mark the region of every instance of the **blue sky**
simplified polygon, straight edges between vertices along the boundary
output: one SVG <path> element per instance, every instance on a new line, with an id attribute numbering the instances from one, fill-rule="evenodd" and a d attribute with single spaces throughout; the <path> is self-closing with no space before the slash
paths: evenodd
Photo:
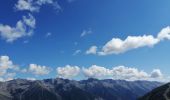
<path id="1" fill-rule="evenodd" d="M 44 0 L 40 0 L 42 4 L 35 4 L 38 0 L 34 0 L 30 4 L 35 7 L 39 7 L 38 11 L 20 7 L 16 7 L 20 1 L 28 3 L 29 0 L 1 0 L 0 3 L 0 47 L 0 56 L 8 56 L 13 63 L 13 65 L 17 65 L 21 70 L 23 69 L 28 70 L 24 73 L 13 69 L 4 69 L 9 73 L 15 73 L 14 78 L 35 78 L 39 79 L 52 77 L 53 78 L 59 75 L 56 70 L 58 67 L 63 68 L 67 65 L 71 65 L 67 68 L 70 68 L 77 66 L 81 68 L 88 68 L 93 65 L 103 66 L 107 69 L 111 69 L 116 66 L 125 66 L 129 68 L 135 68 L 140 71 L 143 71 L 147 73 L 152 73 L 154 69 L 160 74 L 166 76 L 170 75 L 169 70 L 170 63 L 168 59 L 170 59 L 169 53 L 170 49 L 169 45 L 170 41 L 166 38 L 155 43 L 142 46 L 118 53 L 111 52 L 111 53 L 103 55 L 98 54 L 106 44 L 114 38 L 117 38 L 124 41 L 129 36 L 146 36 L 150 35 L 157 39 L 157 35 L 162 29 L 167 28 L 170 24 L 170 0 L 127 0 L 129 1 L 121 0 L 75 0 L 71 1 L 67 0 Z M 29 17 L 32 16 L 35 21 L 33 27 L 32 27 L 25 23 L 26 27 L 33 32 L 29 35 L 25 31 L 25 35 L 15 38 L 15 40 L 8 41 L 9 36 L 1 34 L 6 34 L 3 29 L 5 25 L 15 28 L 17 21 L 22 20 L 23 15 Z M 40 71 L 43 66 L 52 70 L 48 74 L 42 75 L 36 74 L 36 70 L 29 70 L 30 64 L 35 64 L 40 65 Z M 88 49 L 92 46 L 98 47 L 94 51 L 87 54 Z M 82 75 L 74 75 L 80 79 L 84 76 Z M 4 79 L 4 74 L 0 76 L 0 77 Z M 93 77 L 86 74 L 87 77 Z M 8 35 L 14 34 L 12 32 Z M 137 42 L 133 44 L 139 44 Z M 68 73 L 68 69 L 65 74 Z M 60 76 L 62 77 L 62 72 Z"/>

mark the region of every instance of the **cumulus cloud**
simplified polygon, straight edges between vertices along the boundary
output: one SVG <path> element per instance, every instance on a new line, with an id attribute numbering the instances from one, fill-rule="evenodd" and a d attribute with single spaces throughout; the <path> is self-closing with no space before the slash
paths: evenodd
<path id="1" fill-rule="evenodd" d="M 8 69 L 12 69 L 14 66 L 12 61 L 10 60 L 8 56 L 0 56 L 0 76 L 4 75 L 5 74 L 6 74 Z"/>
<path id="2" fill-rule="evenodd" d="M 83 68 L 83 73 L 86 77 L 93 78 L 101 78 L 106 77 L 111 75 L 110 70 L 104 67 L 99 66 L 95 65 L 90 66 L 92 67 L 87 68 Z"/>
<path id="3" fill-rule="evenodd" d="M 67 65 L 64 67 L 59 67 L 55 70 L 57 70 L 58 77 L 65 78 L 72 78 L 76 76 L 80 73 L 80 68 L 77 66 L 73 66 Z"/>
<path id="4" fill-rule="evenodd" d="M 106 43 L 103 47 L 101 52 L 99 52 L 99 55 L 103 55 L 114 54 L 118 54 L 123 53 L 129 50 L 138 48 L 148 46 L 148 47 L 152 47 L 153 46 L 159 42 L 159 40 L 155 38 L 151 35 L 146 35 L 142 36 L 129 36 L 124 40 L 122 40 L 118 38 L 114 38 L 110 41 Z"/>
<path id="5" fill-rule="evenodd" d="M 42 6 L 47 4 L 52 5 L 55 9 L 60 10 L 61 10 L 61 8 L 57 1 L 55 0 L 18 0 L 17 4 L 15 6 L 16 9 L 20 11 L 25 11 L 23 10 L 33 12 L 39 12 L 39 11 L 41 7 Z"/>
<path id="6" fill-rule="evenodd" d="M 158 34 L 157 38 L 160 40 L 162 40 L 166 39 L 170 40 L 170 26 L 163 28 Z"/>
<path id="7" fill-rule="evenodd" d="M 28 70 L 30 72 L 33 74 L 38 75 L 46 75 L 50 73 L 51 69 L 48 67 L 35 64 L 30 64 Z"/>
<path id="8" fill-rule="evenodd" d="M 89 67 L 82 67 L 66 65 L 67 66 L 61 67 L 59 67 L 56 69 L 58 77 L 62 78 L 71 79 L 80 75 L 81 75 L 87 78 L 107 79 L 118 79 L 132 81 L 137 80 L 160 81 L 168 81 L 169 79 L 169 78 L 163 75 L 160 69 L 154 69 L 149 73 L 138 69 L 133 67 L 119 66 L 114 67 L 110 68 L 105 67 L 96 65 L 93 65 Z M 30 64 L 28 68 L 29 69 L 21 69 L 17 66 L 13 64 L 13 63 L 8 56 L 0 56 L 0 81 L 6 81 L 14 79 L 18 71 L 19 72 L 25 73 L 27 72 L 31 73 L 35 75 L 46 75 L 50 73 L 51 71 L 50 67 L 43 66 L 35 64 Z M 29 80 L 36 80 L 33 78 L 26 78 Z"/>
<path id="9" fill-rule="evenodd" d="M 132 80 L 133 78 L 133 80 L 137 79 L 141 79 L 148 78 L 149 76 L 146 72 L 142 71 L 137 70 L 139 69 L 128 67 L 122 66 L 118 66 L 114 67 L 111 69 L 110 69 L 103 67 L 95 65 L 90 66 L 92 67 L 87 68 L 83 68 L 83 72 L 86 77 L 93 78 L 100 78 L 98 79 L 105 78 L 120 79 Z"/>
<path id="10" fill-rule="evenodd" d="M 138 69 L 133 67 L 119 66 L 114 67 L 110 68 L 105 67 L 96 65 L 93 65 L 89 67 L 84 68 L 86 67 L 81 68 L 77 66 L 73 66 L 67 65 L 64 67 L 59 67 L 56 69 L 57 71 L 58 76 L 62 78 L 68 78 L 68 79 L 79 76 L 79 75 L 83 75 L 85 77 L 89 78 L 106 79 L 113 79 L 118 80 L 116 79 L 132 81 L 136 80 L 140 80 L 157 81 L 167 81 L 167 77 L 163 76 L 162 71 L 161 73 L 160 69 L 152 69 L 154 70 L 150 73 L 144 72 L 146 71 L 140 70 Z"/>
<path id="11" fill-rule="evenodd" d="M 15 73 L 10 71 L 9 73 L 9 70 L 15 70 L 16 66 L 16 65 L 13 64 L 13 63 L 8 56 L 0 56 L 0 81 L 7 81 L 13 79 L 13 78 L 15 75 Z"/>
<path id="12" fill-rule="evenodd" d="M 93 54 L 103 55 L 118 54 L 123 53 L 128 51 L 131 50 L 143 47 L 152 47 L 157 44 L 161 41 L 166 39 L 170 40 L 170 28 L 169 26 L 164 28 L 158 33 L 157 37 L 155 37 L 151 35 L 135 36 L 129 36 L 125 39 L 123 40 L 119 38 L 112 38 L 112 40 L 108 41 L 102 48 L 99 52 L 95 53 L 90 53 Z"/>
<path id="13" fill-rule="evenodd" d="M 149 74 L 143 71 L 136 68 L 130 67 L 120 66 L 116 66 L 118 67 L 114 67 L 111 69 L 112 77 L 113 75 L 113 79 L 118 79 L 133 80 L 144 80 L 149 78 Z"/>
<path id="14" fill-rule="evenodd" d="M 16 26 L 14 27 L 7 25 L 0 24 L 0 34 L 1 38 L 5 39 L 7 42 L 13 42 L 13 41 L 23 37 L 30 36 L 33 34 L 33 31 L 35 27 L 36 21 L 34 17 L 30 14 L 27 16 L 23 16 L 23 19 L 18 21 L 16 24 Z"/>
<path id="15" fill-rule="evenodd" d="M 151 78 L 159 78 L 163 77 L 162 73 L 161 73 L 160 69 L 155 69 L 151 72 L 151 76 L 150 74 Z"/>
<path id="16" fill-rule="evenodd" d="M 27 10 L 32 12 L 35 11 L 39 11 L 39 7 L 38 7 L 33 4 L 33 0 L 18 0 L 18 3 L 14 6 L 16 6 L 17 10 Z"/>
<path id="17" fill-rule="evenodd" d="M 13 64 L 13 63 L 8 56 L 0 56 L 0 81 L 6 81 L 13 80 L 16 76 L 17 72 L 18 73 L 22 74 L 29 73 L 36 75 L 36 76 L 41 75 L 46 75 L 50 73 L 51 69 L 50 67 L 42 66 L 35 64 L 30 64 L 28 68 L 23 68 L 23 69 L 17 65 Z"/>
<path id="18" fill-rule="evenodd" d="M 8 81 L 13 80 L 16 75 L 16 73 L 14 72 L 8 72 L 4 77 L 4 81 Z"/>
<path id="19" fill-rule="evenodd" d="M 97 52 L 97 46 L 91 46 L 86 52 L 86 54 L 96 54 Z"/>

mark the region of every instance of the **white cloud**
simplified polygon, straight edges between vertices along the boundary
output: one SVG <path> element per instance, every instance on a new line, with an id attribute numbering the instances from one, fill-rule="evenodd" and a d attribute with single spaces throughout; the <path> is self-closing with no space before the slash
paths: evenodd
<path id="1" fill-rule="evenodd" d="M 64 67 L 59 67 L 56 69 L 57 71 L 58 76 L 62 78 L 72 78 L 76 76 L 80 73 L 80 68 L 77 66 L 73 66 L 67 65 Z"/>
<path id="2" fill-rule="evenodd" d="M 113 69 L 111 69 L 111 71 L 113 79 L 118 79 L 133 80 L 145 80 L 149 78 L 149 74 L 141 70 L 139 70 L 136 68 L 121 66 L 116 66 L 118 67 L 113 67 Z"/>
<path id="3" fill-rule="evenodd" d="M 37 4 L 40 5 L 46 4 L 50 4 L 54 3 L 54 0 L 37 0 Z"/>
<path id="4" fill-rule="evenodd" d="M 99 66 L 95 65 L 90 66 L 92 67 L 87 68 L 83 68 L 83 73 L 86 77 L 93 78 L 99 78 L 100 79 L 101 78 L 110 76 L 111 74 L 110 70 L 104 67 Z"/>
<path id="5" fill-rule="evenodd" d="M 16 73 L 12 72 L 12 71 L 16 69 L 16 65 L 13 64 L 13 63 L 8 56 L 0 56 L 0 81 L 7 81 L 13 79 L 13 77 L 14 77 Z M 11 70 L 10 72 L 8 71 Z"/>
<path id="6" fill-rule="evenodd" d="M 92 30 L 90 29 L 88 30 L 83 30 L 83 31 L 80 36 L 81 37 L 83 37 L 87 35 L 92 34 Z"/>
<path id="7" fill-rule="evenodd" d="M 158 36 L 157 36 L 159 40 L 163 40 L 166 39 L 170 40 L 170 26 L 163 28 L 158 34 Z"/>
<path id="8" fill-rule="evenodd" d="M 26 25 L 30 27 L 31 28 L 35 28 L 36 22 L 35 18 L 30 14 L 27 16 L 29 17 L 23 16 L 23 21 L 25 24 Z"/>
<path id="9" fill-rule="evenodd" d="M 35 78 L 30 77 L 26 78 L 27 80 L 34 81 L 37 79 Z"/>
<path id="10" fill-rule="evenodd" d="M 155 37 L 151 35 L 135 36 L 129 36 L 124 40 L 123 40 L 119 38 L 112 38 L 112 40 L 108 41 L 102 48 L 99 52 L 95 53 L 91 53 L 94 54 L 103 55 L 118 54 L 126 52 L 130 50 L 131 50 L 143 47 L 152 47 L 157 44 L 161 41 L 165 39 L 166 39 L 170 40 L 170 28 L 169 26 L 164 28 L 158 33 L 157 37 Z"/>
<path id="11" fill-rule="evenodd" d="M 17 4 L 15 6 L 16 9 L 20 11 L 25 11 L 23 10 L 33 12 L 39 12 L 39 11 L 41 7 L 41 6 L 46 5 L 48 4 L 53 6 L 56 10 L 61 10 L 61 8 L 57 1 L 55 0 L 18 0 Z"/>
<path id="12" fill-rule="evenodd" d="M 39 11 L 39 6 L 35 6 L 35 4 L 33 4 L 33 0 L 18 0 L 18 2 L 15 6 L 17 10 L 27 10 L 32 12 L 37 11 L 35 12 Z"/>
<path id="13" fill-rule="evenodd" d="M 46 75 L 50 73 L 51 69 L 49 67 L 37 65 L 38 64 L 30 64 L 27 70 L 26 68 L 21 69 L 18 65 L 14 65 L 13 63 L 8 56 L 0 56 L 0 81 L 6 81 L 13 80 L 16 76 L 16 74 L 21 73 L 19 74 L 24 74 L 29 72 L 33 74 L 38 76 L 39 75 Z"/>
<path id="14" fill-rule="evenodd" d="M 49 67 L 37 65 L 38 64 L 30 64 L 29 67 L 28 71 L 36 75 L 45 75 L 49 74 L 51 70 L 50 69 Z"/>
<path id="15" fill-rule="evenodd" d="M 54 9 L 57 13 L 64 10 L 62 8 L 57 1 L 53 3 L 53 4 Z"/>
<path id="16" fill-rule="evenodd" d="M 99 55 L 103 55 L 114 54 L 118 54 L 123 53 L 129 50 L 138 48 L 148 46 L 148 47 L 152 47 L 153 46 L 159 42 L 159 40 L 155 38 L 151 35 L 147 35 L 149 36 L 143 35 L 145 36 L 129 36 L 124 40 L 122 40 L 118 38 L 114 38 L 110 41 L 106 43 L 103 47 L 101 52 L 99 52 Z"/>
<path id="17" fill-rule="evenodd" d="M 114 67 L 110 69 L 100 66 L 94 65 L 90 66 L 92 67 L 87 68 L 83 68 L 82 71 L 84 76 L 90 78 L 107 79 L 116 79 L 127 80 L 131 81 L 138 80 L 150 80 L 155 81 L 153 80 L 160 81 L 164 81 L 166 80 L 167 82 L 167 78 L 165 77 L 163 77 L 163 75 L 160 70 L 161 69 L 155 69 L 150 73 L 148 73 L 142 70 L 140 70 L 136 68 L 131 67 L 119 66 Z"/>
<path id="18" fill-rule="evenodd" d="M 91 46 L 86 52 L 86 54 L 96 54 L 97 52 L 97 46 Z"/>
<path id="19" fill-rule="evenodd" d="M 12 69 L 14 67 L 13 63 L 9 58 L 8 56 L 0 56 L 0 76 L 2 76 L 7 73 L 7 71 L 8 69 Z"/>
<path id="20" fill-rule="evenodd" d="M 30 36 L 33 34 L 33 31 L 35 27 L 36 22 L 34 18 L 30 13 L 28 16 L 23 16 L 23 19 L 17 22 L 16 26 L 14 27 L 10 27 L 12 26 L 0 24 L 0 34 L 1 38 L 5 39 L 7 42 L 13 42 L 13 41 L 23 37 Z"/>
<path id="21" fill-rule="evenodd" d="M 33 34 L 33 30 L 35 27 L 35 19 L 30 13 L 28 17 L 25 16 L 24 15 L 22 20 L 18 21 L 15 27 L 10 27 L 12 26 L 0 24 L 0 36 L 5 39 L 6 39 L 7 42 L 12 42 L 17 39 L 22 37 L 29 36 Z M 57 0 L 18 0 L 16 4 L 15 5 L 15 9 L 19 11 L 29 11 L 31 13 L 35 12 L 39 12 L 40 8 L 44 5 L 49 5 L 53 6 L 53 8 L 57 11 L 63 10 L 62 9 L 58 3 Z M 46 34 L 48 35 L 47 37 L 51 35 L 50 33 Z"/>
<path id="22" fill-rule="evenodd" d="M 163 77 L 162 73 L 161 73 L 160 69 L 155 69 L 151 72 L 151 76 L 150 74 L 151 78 L 159 78 Z"/>
<path id="23" fill-rule="evenodd" d="M 12 42 L 20 38 L 30 36 L 32 35 L 35 28 L 36 21 L 34 17 L 30 14 L 27 15 L 29 16 L 23 16 L 22 20 L 19 20 L 16 24 L 16 26 L 12 26 L 8 25 L 0 24 L 0 36 L 1 38 L 6 40 L 8 42 Z M 15 6 L 16 10 L 21 11 L 40 12 L 39 11 L 41 7 L 42 6 L 48 4 L 54 7 L 55 10 L 60 11 L 61 9 L 60 5 L 58 4 L 57 0 L 18 0 L 17 4 L 15 4 Z"/>
<path id="24" fill-rule="evenodd" d="M 86 67 L 81 68 L 77 66 L 73 66 L 67 65 L 63 67 L 59 67 L 56 69 L 58 77 L 62 78 L 66 78 L 71 79 L 80 75 L 82 75 L 85 77 L 89 78 L 106 79 L 117 79 L 133 81 L 135 80 L 139 80 L 158 81 L 169 81 L 170 78 L 166 76 L 163 75 L 160 69 L 154 69 L 149 73 L 139 69 L 132 67 L 118 66 L 110 68 L 95 65 L 89 66 L 91 67 L 85 68 Z M 50 73 L 51 71 L 51 69 L 49 67 L 37 65 L 38 64 L 30 64 L 29 68 L 27 69 L 21 69 L 17 66 L 13 64 L 13 63 L 8 56 L 0 56 L 0 81 L 6 81 L 14 79 L 17 72 L 21 72 L 24 73 L 29 72 L 35 75 L 46 75 Z M 28 78 L 26 79 L 33 80 L 34 80 L 34 78 Z"/>
<path id="25" fill-rule="evenodd" d="M 13 72 L 8 72 L 4 77 L 5 80 L 3 81 L 8 81 L 13 80 L 16 75 L 16 73 L 15 72 L 11 73 Z"/>
<path id="26" fill-rule="evenodd" d="M 73 55 L 77 55 L 77 54 L 81 53 L 81 50 L 76 50 L 73 54 Z"/>

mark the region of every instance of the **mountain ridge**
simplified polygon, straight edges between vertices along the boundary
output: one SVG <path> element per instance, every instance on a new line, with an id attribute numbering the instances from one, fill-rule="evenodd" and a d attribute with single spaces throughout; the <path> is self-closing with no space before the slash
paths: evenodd
<path id="1" fill-rule="evenodd" d="M 155 88 L 163 84 L 163 83 L 158 82 L 142 81 L 134 81 L 116 80 L 108 79 L 100 80 L 92 78 L 85 80 L 78 81 L 59 78 L 55 78 L 57 79 L 52 79 L 36 80 L 34 81 L 22 79 L 17 79 L 5 82 L 1 82 L 0 85 L 0 100 L 114 100 L 134 100 Z"/>

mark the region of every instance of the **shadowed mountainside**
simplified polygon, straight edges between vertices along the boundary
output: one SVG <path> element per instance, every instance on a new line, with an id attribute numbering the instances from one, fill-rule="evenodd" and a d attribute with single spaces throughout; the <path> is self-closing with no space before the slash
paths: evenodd
<path id="1" fill-rule="evenodd" d="M 144 97 L 139 98 L 139 100 L 170 100 L 170 83 L 168 83 L 164 85 L 152 90 L 152 91 L 143 96 Z"/>

